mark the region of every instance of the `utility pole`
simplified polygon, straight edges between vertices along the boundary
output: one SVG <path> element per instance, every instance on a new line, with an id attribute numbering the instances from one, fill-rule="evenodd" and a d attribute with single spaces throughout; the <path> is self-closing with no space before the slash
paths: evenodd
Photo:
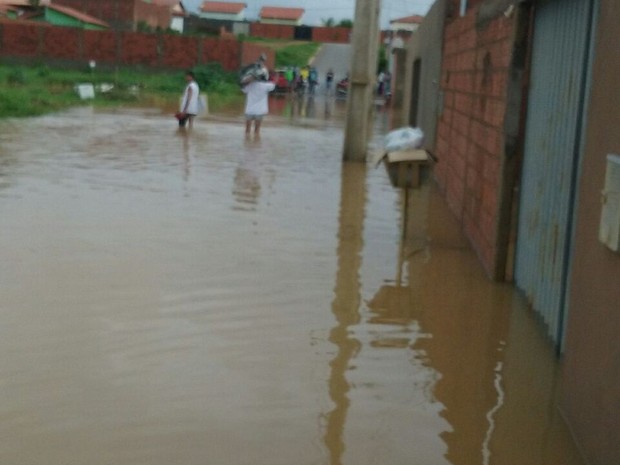
<path id="1" fill-rule="evenodd" d="M 366 162 L 367 146 L 371 133 L 371 118 L 369 117 L 372 106 L 374 77 L 375 77 L 379 31 L 379 20 L 380 0 L 356 0 L 354 24 L 352 34 L 352 58 L 347 107 L 343 161 Z"/>

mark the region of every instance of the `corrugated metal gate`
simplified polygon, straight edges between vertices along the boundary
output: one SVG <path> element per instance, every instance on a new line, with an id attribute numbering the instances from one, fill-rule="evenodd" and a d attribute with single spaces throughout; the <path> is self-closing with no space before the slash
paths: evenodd
<path id="1" fill-rule="evenodd" d="M 517 286 L 524 291 L 535 311 L 541 315 L 556 346 L 561 350 L 564 332 L 567 286 L 571 259 L 573 214 L 582 144 L 582 137 L 589 85 L 591 54 L 591 39 L 594 28 L 596 0 L 543 0 L 536 3 L 530 85 L 520 200 L 515 275 Z"/>

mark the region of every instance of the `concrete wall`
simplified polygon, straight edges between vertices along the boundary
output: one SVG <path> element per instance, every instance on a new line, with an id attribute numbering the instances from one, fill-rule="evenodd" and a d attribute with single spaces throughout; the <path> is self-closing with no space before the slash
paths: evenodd
<path id="1" fill-rule="evenodd" d="M 398 65 L 397 74 L 400 74 L 401 65 L 404 65 L 404 79 L 397 81 L 405 83 L 402 88 L 402 95 L 395 96 L 394 100 L 402 103 L 403 124 L 409 124 L 415 119 L 425 135 L 425 148 L 431 152 L 435 152 L 435 140 L 438 114 L 440 109 L 440 81 L 443 43 L 444 20 L 446 15 L 446 0 L 438 0 L 429 11 L 424 20 L 408 42 L 408 49 L 406 53 L 406 62 Z M 412 98 L 414 81 L 413 76 L 413 63 L 419 59 L 420 69 L 420 76 L 419 80 L 417 114 L 413 115 L 414 109 L 411 102 Z"/>
<path id="2" fill-rule="evenodd" d="M 597 240 L 601 211 L 601 192 L 603 188 L 607 153 L 620 153 L 620 95 L 617 90 L 620 79 L 620 52 L 617 19 L 620 15 L 620 4 L 615 0 L 601 0 L 593 69 L 591 99 L 588 113 L 585 146 L 582 162 L 576 220 L 575 242 L 570 289 L 568 326 L 563 369 L 561 406 L 584 452 L 592 465 L 614 465 L 620 463 L 620 255 L 612 252 Z"/>
<path id="3" fill-rule="evenodd" d="M 241 62 L 241 44 L 236 40 L 192 37 L 164 34 L 152 34 L 116 31 L 89 31 L 78 28 L 56 27 L 45 24 L 11 20 L 0 20 L 0 59 L 7 61 L 60 64 L 82 66 L 92 59 L 99 64 L 111 66 L 137 65 L 161 68 L 177 68 L 182 69 L 213 62 L 218 62 L 227 70 L 233 71 L 239 69 Z"/>

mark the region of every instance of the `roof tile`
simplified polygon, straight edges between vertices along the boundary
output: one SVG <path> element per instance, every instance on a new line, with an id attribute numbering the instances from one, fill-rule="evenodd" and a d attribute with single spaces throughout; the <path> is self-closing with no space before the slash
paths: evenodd
<path id="1" fill-rule="evenodd" d="M 220 13 L 237 14 L 244 10 L 248 6 L 244 3 L 236 2 L 210 1 L 204 1 L 201 7 L 201 11 L 207 13 Z"/>
<path id="2" fill-rule="evenodd" d="M 305 11 L 303 8 L 294 8 L 276 7 L 272 7 L 264 6 L 260 11 L 260 17 L 264 19 L 296 20 L 299 20 L 303 15 Z"/>

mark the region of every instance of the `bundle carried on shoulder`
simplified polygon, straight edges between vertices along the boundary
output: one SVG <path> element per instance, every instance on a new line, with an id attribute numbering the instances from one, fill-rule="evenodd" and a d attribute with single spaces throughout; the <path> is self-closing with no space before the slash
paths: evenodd
<path id="1" fill-rule="evenodd" d="M 253 80 L 263 81 L 267 81 L 269 77 L 268 71 L 262 64 L 258 63 L 253 63 L 243 67 L 240 71 L 239 76 L 239 84 L 244 85 Z"/>

